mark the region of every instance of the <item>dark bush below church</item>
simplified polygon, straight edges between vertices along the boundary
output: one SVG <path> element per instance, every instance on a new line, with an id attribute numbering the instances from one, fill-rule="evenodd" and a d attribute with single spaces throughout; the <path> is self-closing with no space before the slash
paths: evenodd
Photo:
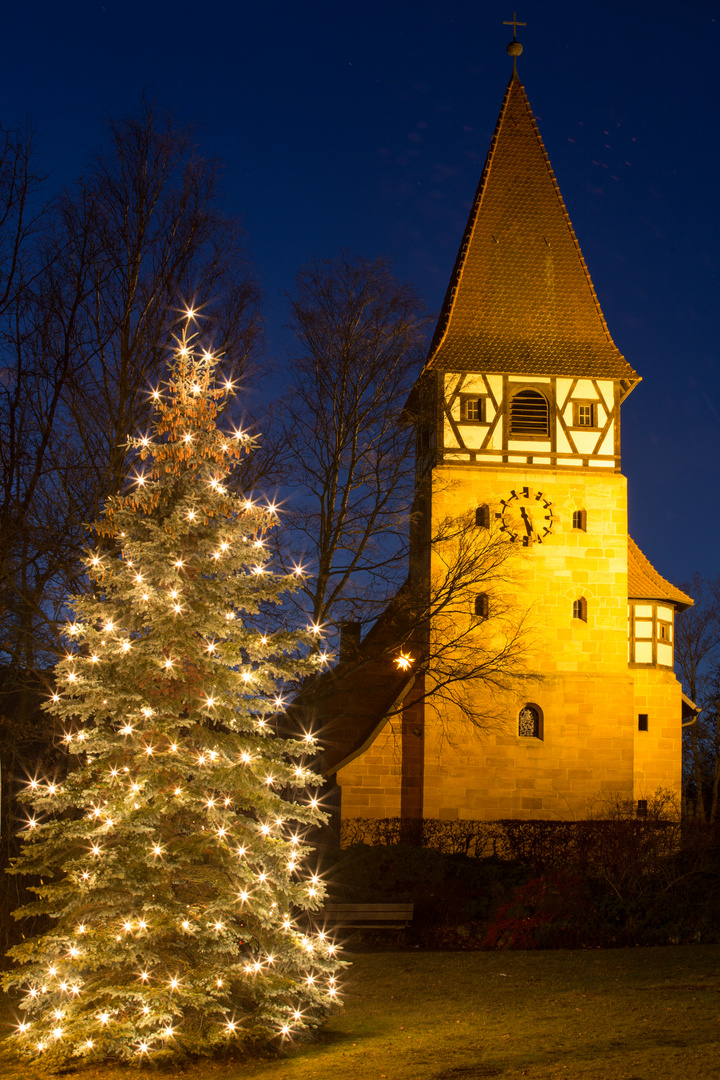
<path id="1" fill-rule="evenodd" d="M 351 903 L 414 902 L 414 919 L 404 938 L 408 947 L 460 949 L 598 948 L 720 942 L 720 843 L 712 830 L 676 828 L 670 841 L 669 831 L 637 826 L 632 820 L 582 823 L 514 822 L 512 827 L 522 826 L 522 844 L 515 844 L 517 857 L 477 857 L 409 844 L 357 844 L 325 855 L 325 875 L 331 901 Z M 359 943 L 396 945 L 396 936 L 368 931 L 354 940 Z M 579 829 L 583 825 L 602 825 L 596 829 Z"/>

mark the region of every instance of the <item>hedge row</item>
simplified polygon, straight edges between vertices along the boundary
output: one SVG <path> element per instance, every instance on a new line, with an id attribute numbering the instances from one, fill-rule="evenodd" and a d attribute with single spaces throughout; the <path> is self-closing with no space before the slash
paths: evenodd
<path id="1" fill-rule="evenodd" d="M 346 818 L 342 823 L 340 841 L 342 848 L 363 844 L 377 846 L 410 845 L 434 850 L 449 855 L 463 855 L 475 858 L 494 858 L 521 863 L 538 870 L 560 869 L 572 865 L 582 872 L 606 870 L 631 859 L 636 869 L 646 868 L 675 853 L 683 845 L 683 827 L 679 821 L 626 816 L 622 817 L 576 821 L 503 819 L 495 821 L 385 818 L 381 819 Z"/>

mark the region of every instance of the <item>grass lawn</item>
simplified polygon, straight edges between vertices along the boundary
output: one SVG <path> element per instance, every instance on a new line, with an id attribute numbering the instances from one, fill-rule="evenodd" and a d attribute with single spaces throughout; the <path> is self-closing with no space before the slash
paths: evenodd
<path id="1" fill-rule="evenodd" d="M 355 954 L 345 977 L 344 1008 L 331 1020 L 319 1043 L 297 1047 L 285 1058 L 244 1064 L 232 1061 L 194 1064 L 165 1070 L 112 1068 L 78 1070 L 78 1080 L 118 1080 L 122 1077 L 190 1077 L 194 1080 L 375 1080 L 471 1080 L 494 1076 L 509 1080 L 555 1080 L 566 1075 L 576 1080 L 714 1080 L 720 1075 L 720 945 L 652 949 L 526 952 L 383 952 Z M 33 1072 L 27 1067 L 2 1065 L 3 1080 L 22 1080 Z"/>

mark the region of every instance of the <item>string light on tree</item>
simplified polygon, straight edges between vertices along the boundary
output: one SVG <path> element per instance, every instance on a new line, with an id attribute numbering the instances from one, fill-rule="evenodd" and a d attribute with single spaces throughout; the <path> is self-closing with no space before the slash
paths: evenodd
<path id="1" fill-rule="evenodd" d="M 153 388 L 154 420 L 150 431 L 128 441 L 128 492 L 109 499 L 86 562 L 92 589 L 72 602 L 74 617 L 67 626 L 67 653 L 57 666 L 56 687 L 46 706 L 64 727 L 63 744 L 75 761 L 64 777 L 33 778 L 26 787 L 25 844 L 13 870 L 38 876 L 37 899 L 18 914 L 57 913 L 48 932 L 11 950 L 20 967 L 4 976 L 5 987 L 21 991 L 22 1013 L 12 1040 L 19 1051 L 55 1066 L 71 1061 L 168 1059 L 262 1038 L 288 1038 L 319 1023 L 337 996 L 338 952 L 330 935 L 298 928 L 297 913 L 319 908 L 325 893 L 303 831 L 324 819 L 314 792 L 320 781 L 308 764 L 318 749 L 311 732 L 280 738 L 274 721 L 290 680 L 318 669 L 328 658 L 316 646 L 321 627 L 270 634 L 261 622 L 265 604 L 277 602 L 299 577 L 273 571 L 266 533 L 278 523 L 276 508 L 232 493 L 232 468 L 254 443 L 245 432 L 223 429 L 223 413 L 234 386 L 215 356 L 197 347 L 189 311 L 164 383 Z"/>

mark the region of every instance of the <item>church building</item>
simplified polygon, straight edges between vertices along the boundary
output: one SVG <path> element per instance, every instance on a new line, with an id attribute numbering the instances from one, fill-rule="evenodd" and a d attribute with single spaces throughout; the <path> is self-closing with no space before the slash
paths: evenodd
<path id="1" fill-rule="evenodd" d="M 418 428 L 416 530 L 431 538 L 443 521 L 464 516 L 472 528 L 497 534 L 511 547 L 512 601 L 528 623 L 527 678 L 506 687 L 483 687 L 480 712 L 494 719 L 483 726 L 472 723 L 450 704 L 435 703 L 426 691 L 433 664 L 433 624 L 427 628 L 428 666 L 423 677 L 416 653 L 392 656 L 402 604 L 397 598 L 362 642 L 347 634 L 330 692 L 323 705 L 324 772 L 335 790 L 342 818 L 463 819 L 580 819 L 600 811 L 609 800 L 632 801 L 640 814 L 658 791 L 680 796 L 682 726 L 694 713 L 673 671 L 674 620 L 693 600 L 663 578 L 628 535 L 626 479 L 621 472 L 621 409 L 640 378 L 613 342 L 516 67 L 520 44 L 512 42 L 513 69 L 428 357 L 409 406 Z M 492 634 L 496 597 L 480 582 L 464 616 L 479 633 Z M 432 549 L 426 562 L 414 571 L 432 578 L 438 571 Z"/>

